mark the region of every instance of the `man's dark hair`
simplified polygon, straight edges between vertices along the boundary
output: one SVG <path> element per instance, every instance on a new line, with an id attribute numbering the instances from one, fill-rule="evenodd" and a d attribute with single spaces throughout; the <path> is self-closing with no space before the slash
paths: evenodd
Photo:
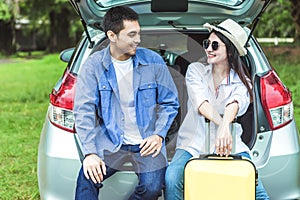
<path id="1" fill-rule="evenodd" d="M 122 6 L 118 6 L 110 9 L 107 12 L 104 16 L 102 23 L 102 28 L 106 35 L 108 30 L 110 30 L 116 34 L 118 34 L 124 27 L 123 22 L 124 20 L 133 21 L 138 21 L 138 15 L 135 11 L 128 7 Z"/>

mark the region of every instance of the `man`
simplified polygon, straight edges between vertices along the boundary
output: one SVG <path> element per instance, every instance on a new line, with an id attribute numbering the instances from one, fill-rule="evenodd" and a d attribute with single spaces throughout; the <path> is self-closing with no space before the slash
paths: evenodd
<path id="1" fill-rule="evenodd" d="M 131 8 L 118 6 L 110 9 L 105 15 L 103 21 L 103 29 L 110 42 L 108 47 L 91 55 L 83 65 L 77 80 L 75 102 L 74 107 L 76 130 L 82 144 L 82 149 L 85 156 L 82 167 L 79 173 L 76 190 L 76 199 L 98 199 L 99 190 L 102 186 L 101 182 L 118 171 L 122 170 L 122 165 L 127 161 L 131 161 L 134 169 L 139 179 L 139 183 L 129 199 L 156 199 L 160 196 L 164 180 L 165 168 L 167 163 L 164 139 L 172 122 L 177 114 L 178 104 L 176 87 L 162 58 L 153 51 L 143 48 L 137 47 L 140 42 L 140 28 L 137 14 Z"/>

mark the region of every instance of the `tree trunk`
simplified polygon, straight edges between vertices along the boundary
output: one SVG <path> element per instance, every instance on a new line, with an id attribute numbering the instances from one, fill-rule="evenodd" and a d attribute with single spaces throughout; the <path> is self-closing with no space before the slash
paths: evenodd
<path id="1" fill-rule="evenodd" d="M 295 25 L 295 37 L 294 35 L 295 42 L 296 42 L 300 41 L 300 8 L 299 10 L 300 6 L 300 1 L 298 0 L 290 0 L 291 4 L 291 12 L 292 10 L 291 14 Z"/>
<path id="2" fill-rule="evenodd" d="M 0 20 L 0 53 L 4 54 L 5 55 L 11 55 L 15 53 L 16 53 L 15 35 L 14 26 L 14 21 L 12 20 L 8 21 L 8 22 Z"/>
<path id="3" fill-rule="evenodd" d="M 68 8 L 63 8 L 59 10 L 61 11 L 60 12 L 56 12 L 56 10 L 51 11 L 49 15 L 50 17 L 50 28 L 51 34 L 49 50 L 51 52 L 57 52 L 69 47 L 75 44 L 70 44 L 71 39 L 70 38 L 69 34 L 70 28 L 70 18 L 71 14 Z"/>

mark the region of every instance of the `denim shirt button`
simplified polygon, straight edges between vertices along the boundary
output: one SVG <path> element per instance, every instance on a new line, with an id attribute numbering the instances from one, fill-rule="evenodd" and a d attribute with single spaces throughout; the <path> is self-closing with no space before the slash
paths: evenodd
<path id="1" fill-rule="evenodd" d="M 149 83 L 148 88 L 151 88 L 151 85 Z"/>
<path id="2" fill-rule="evenodd" d="M 107 89 L 106 88 L 105 84 L 104 86 L 102 86 L 103 89 Z"/>

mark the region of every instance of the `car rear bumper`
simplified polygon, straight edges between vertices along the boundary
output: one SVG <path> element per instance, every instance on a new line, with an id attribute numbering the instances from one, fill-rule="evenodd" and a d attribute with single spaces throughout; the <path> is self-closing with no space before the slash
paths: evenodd
<path id="1" fill-rule="evenodd" d="M 259 175 L 263 182 L 264 186 L 272 200 L 295 199 L 300 199 L 300 176 L 299 178 L 300 170 L 300 152 L 288 155 L 280 156 L 274 156 L 270 158 L 267 165 L 259 170 Z"/>
<path id="2" fill-rule="evenodd" d="M 269 195 L 272 200 L 281 199 L 300 199 L 300 164 L 299 137 L 294 122 L 285 128 L 278 131 L 263 133 L 261 138 L 257 140 L 252 152 L 253 160 L 257 167 L 261 178 L 266 189 Z M 38 179 L 40 195 L 41 199 L 74 199 L 77 175 L 81 166 L 73 133 L 66 132 L 52 125 L 46 116 L 45 123 L 41 134 L 38 157 Z M 116 174 L 104 182 L 104 187 L 101 191 L 100 199 L 127 199 L 133 190 L 138 181 L 136 175 L 131 171 L 125 171 Z M 260 155 L 257 157 L 254 156 L 255 150 Z"/>
<path id="3" fill-rule="evenodd" d="M 299 140 L 299 136 L 298 131 L 296 125 L 294 121 L 286 126 L 272 132 L 266 132 L 262 134 L 258 134 L 258 137 L 256 143 L 251 152 L 252 154 L 253 160 L 257 167 L 261 178 L 263 182 L 264 186 L 272 200 L 293 199 L 300 199 L 300 161 Z"/>

